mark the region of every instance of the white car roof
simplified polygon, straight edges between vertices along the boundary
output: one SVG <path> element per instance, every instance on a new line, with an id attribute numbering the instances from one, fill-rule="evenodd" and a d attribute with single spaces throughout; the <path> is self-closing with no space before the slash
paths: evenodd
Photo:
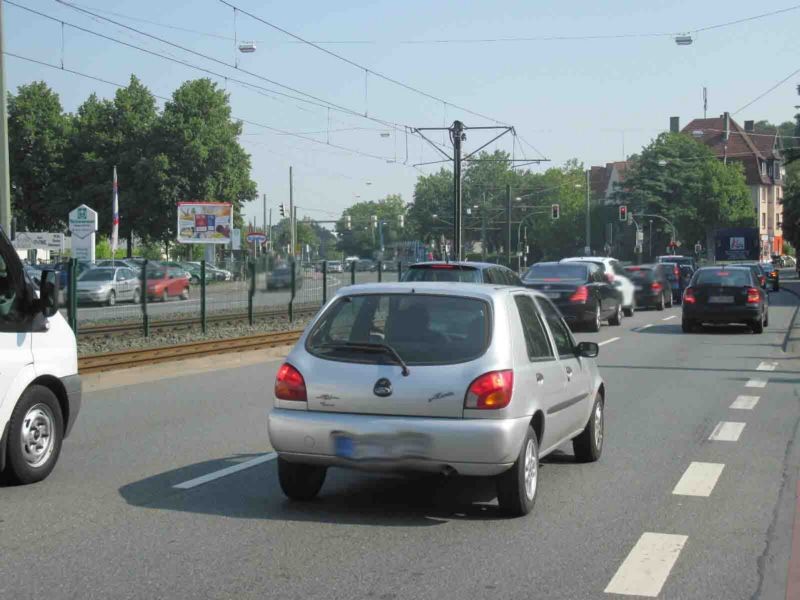
<path id="1" fill-rule="evenodd" d="M 522 290 L 545 297 L 534 290 L 520 286 L 498 286 L 476 283 L 432 282 L 392 282 L 390 283 L 370 283 L 353 285 L 340 288 L 337 292 L 337 296 L 369 294 L 394 294 L 409 293 L 430 294 L 467 297 L 491 300 L 506 296 L 509 292 Z"/>

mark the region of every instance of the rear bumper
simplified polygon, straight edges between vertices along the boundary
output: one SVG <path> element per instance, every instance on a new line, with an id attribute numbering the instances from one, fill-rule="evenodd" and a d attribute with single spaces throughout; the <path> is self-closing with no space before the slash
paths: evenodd
<path id="1" fill-rule="evenodd" d="M 658 305 L 661 297 L 662 292 L 638 291 L 635 293 L 636 305 L 639 307 L 653 307 Z"/>
<path id="2" fill-rule="evenodd" d="M 690 305 L 684 304 L 683 311 L 683 318 L 690 320 L 720 323 L 747 322 L 758 319 L 761 315 L 761 307 L 757 305 L 755 306 L 718 306 L 712 307 L 704 306 L 698 307 L 694 305 Z"/>
<path id="3" fill-rule="evenodd" d="M 595 306 L 591 304 L 578 304 L 556 303 L 557 307 L 568 323 L 586 323 L 593 322 L 595 318 Z"/>
<path id="4" fill-rule="evenodd" d="M 530 421 L 529 417 L 514 419 L 455 419 L 366 415 L 299 411 L 275 408 L 270 412 L 268 422 L 270 442 L 281 457 L 291 462 L 382 471 L 410 471 L 443 472 L 453 470 L 462 475 L 490 476 L 501 473 L 509 468 L 517 458 Z M 346 438 L 356 445 L 366 445 L 372 450 L 365 456 L 346 456 L 336 438 Z"/>

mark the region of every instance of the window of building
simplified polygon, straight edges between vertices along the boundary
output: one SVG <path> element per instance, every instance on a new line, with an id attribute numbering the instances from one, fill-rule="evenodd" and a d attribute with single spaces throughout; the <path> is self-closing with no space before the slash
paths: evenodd
<path id="1" fill-rule="evenodd" d="M 766 213 L 761 213 L 761 226 L 762 228 L 766 228 Z"/>

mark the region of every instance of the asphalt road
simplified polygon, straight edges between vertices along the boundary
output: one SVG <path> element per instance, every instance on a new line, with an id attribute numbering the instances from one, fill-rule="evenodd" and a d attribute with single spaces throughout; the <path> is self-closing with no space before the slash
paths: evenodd
<path id="1" fill-rule="evenodd" d="M 770 326 L 762 336 L 735 326 L 682 335 L 678 309 L 642 312 L 596 334 L 579 334 L 577 338 L 604 342 L 598 361 L 608 388 L 606 446 L 598 464 L 574 464 L 570 446 L 543 461 L 536 510 L 526 518 L 508 520 L 500 515 L 489 481 L 455 478 L 381 476 L 331 470 L 319 499 L 309 503 L 290 503 L 281 495 L 266 433 L 266 415 L 277 361 L 214 371 L 88 393 L 74 434 L 65 444 L 60 463 L 47 482 L 27 487 L 0 487 L 0 598 L 323 598 L 327 599 L 616 598 L 606 588 L 644 593 L 660 578 L 655 594 L 664 599 L 785 598 L 800 453 L 797 443 L 800 420 L 800 330 L 789 328 L 798 310 L 798 297 L 783 291 L 771 295 Z M 261 457 L 259 464 L 220 477 L 220 470 Z M 216 477 L 185 490 L 174 486 L 208 475 Z M 755 379 L 767 380 L 763 388 L 745 387 Z M 728 435 L 736 441 L 708 439 Z"/>

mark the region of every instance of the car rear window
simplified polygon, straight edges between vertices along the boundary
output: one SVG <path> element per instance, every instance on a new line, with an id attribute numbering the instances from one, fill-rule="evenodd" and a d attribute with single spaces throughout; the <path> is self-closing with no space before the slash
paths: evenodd
<path id="1" fill-rule="evenodd" d="M 403 281 L 416 282 L 450 282 L 481 283 L 480 273 L 476 268 L 456 265 L 422 265 L 410 267 L 403 276 Z"/>
<path id="2" fill-rule="evenodd" d="M 587 267 L 582 265 L 561 263 L 562 264 L 535 264 L 526 272 L 523 278 L 524 281 L 552 281 L 556 282 L 563 281 L 585 281 L 587 277 Z"/>
<path id="3" fill-rule="evenodd" d="M 485 301 L 465 297 L 416 294 L 368 294 L 342 297 L 335 301 L 315 324 L 307 339 L 306 348 L 311 354 L 326 359 L 365 363 L 392 363 L 389 353 L 359 351 L 346 348 L 343 344 L 385 344 L 395 350 L 408 365 L 431 365 L 467 362 L 481 356 L 487 348 L 490 337 L 490 309 Z"/>
<path id="4" fill-rule="evenodd" d="M 643 281 L 650 280 L 654 278 L 654 273 L 653 269 L 647 268 L 635 267 L 625 268 L 625 273 L 631 280 L 638 281 Z"/>
<path id="5" fill-rule="evenodd" d="M 695 286 L 702 285 L 714 285 L 730 287 L 742 287 L 752 285 L 751 275 L 749 271 L 742 269 L 721 269 L 719 270 L 702 270 L 697 272 L 694 283 Z"/>

